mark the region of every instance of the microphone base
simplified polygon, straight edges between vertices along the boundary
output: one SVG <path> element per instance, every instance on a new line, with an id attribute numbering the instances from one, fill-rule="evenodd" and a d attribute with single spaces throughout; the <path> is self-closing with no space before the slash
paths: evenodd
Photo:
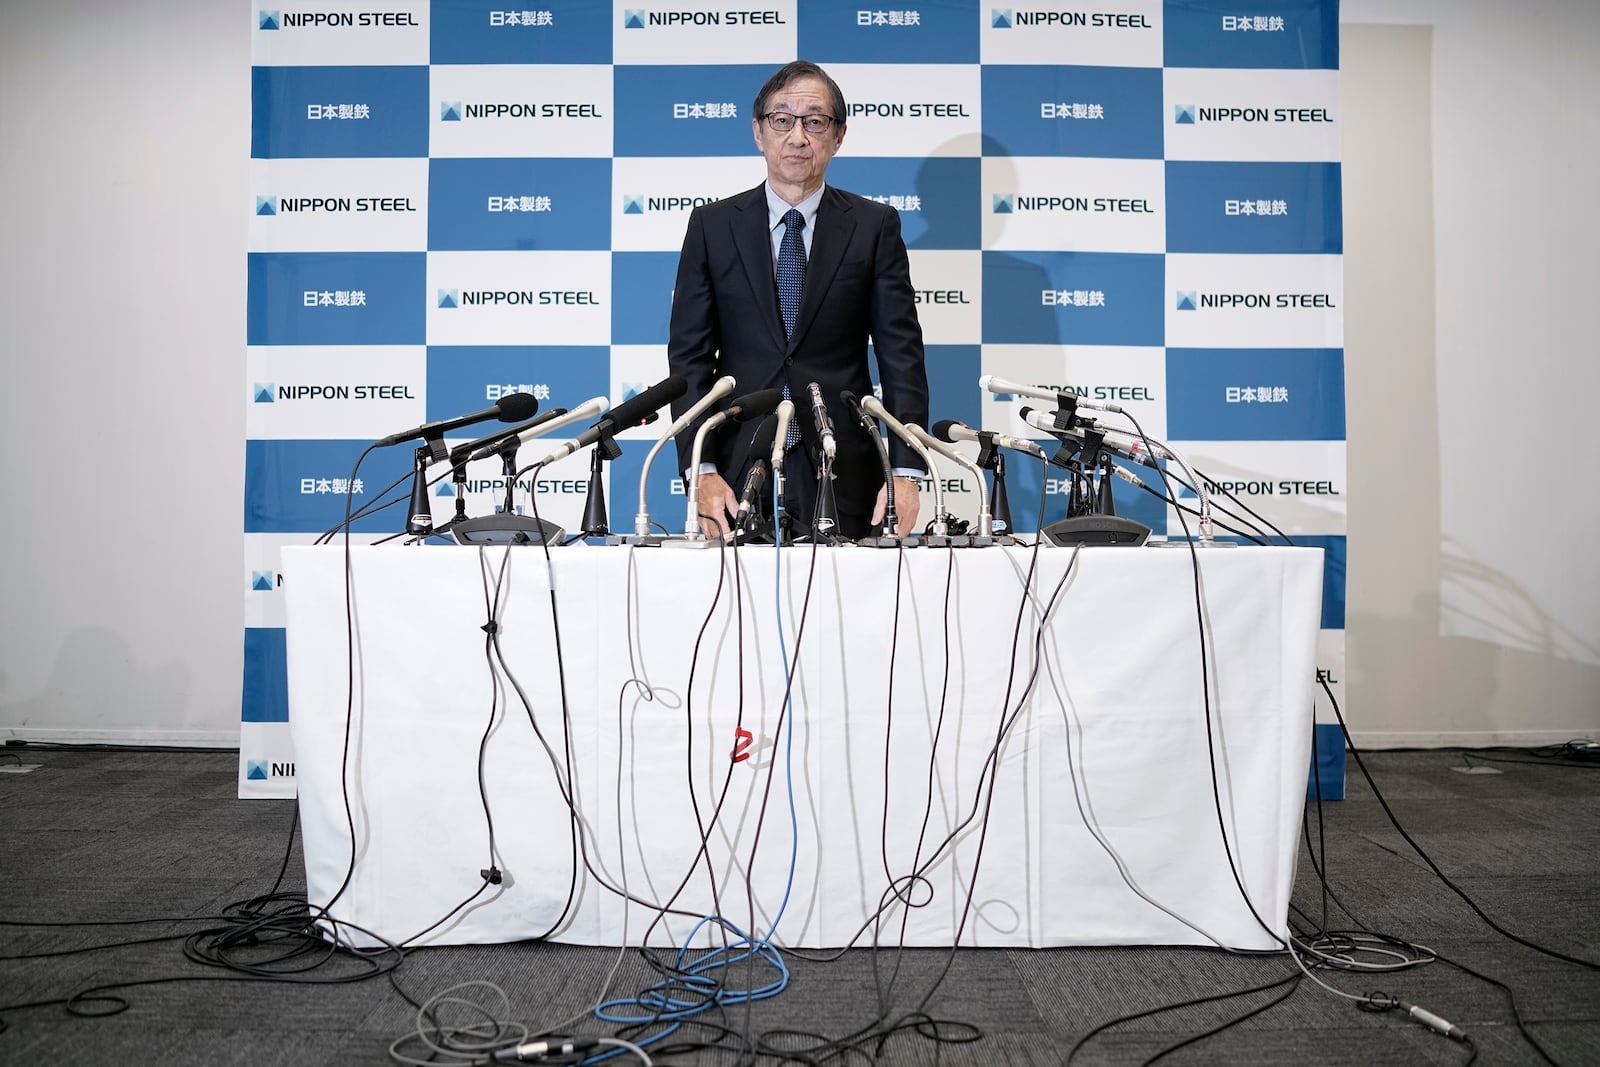
<path id="1" fill-rule="evenodd" d="M 650 547 L 657 546 L 670 539 L 667 535 L 656 534 L 640 535 L 636 534 L 622 535 L 613 534 L 606 537 L 605 542 L 606 546 L 629 546 Z"/>
<path id="2" fill-rule="evenodd" d="M 857 546 L 881 549 L 895 549 L 904 545 L 908 546 L 912 543 L 905 539 L 888 535 L 874 535 L 861 538 L 853 542 Z"/>
<path id="3" fill-rule="evenodd" d="M 1062 547 L 1142 546 L 1152 533 L 1149 526 L 1131 519 L 1109 515 L 1085 515 L 1055 521 L 1047 525 L 1039 532 L 1048 544 Z"/>
<path id="4" fill-rule="evenodd" d="M 550 521 L 522 515 L 497 513 L 450 524 L 449 534 L 459 545 L 489 545 L 512 544 L 529 545 L 558 544 L 565 536 L 565 529 Z"/>
<path id="5" fill-rule="evenodd" d="M 724 543 L 721 538 L 692 538 L 685 536 L 680 536 L 675 538 L 663 539 L 658 543 L 658 547 L 665 549 L 706 549 L 722 545 Z"/>

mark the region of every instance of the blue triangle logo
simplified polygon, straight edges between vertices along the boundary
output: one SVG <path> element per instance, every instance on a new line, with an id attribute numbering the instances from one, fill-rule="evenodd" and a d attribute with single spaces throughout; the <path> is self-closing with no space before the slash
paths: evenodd
<path id="1" fill-rule="evenodd" d="M 439 289 L 437 298 L 438 302 L 437 307 L 444 309 L 454 309 L 459 307 L 459 290 L 451 289 L 449 290 Z"/>
<path id="2" fill-rule="evenodd" d="M 644 10 L 625 9 L 624 14 L 624 29 L 641 29 L 645 28 L 645 14 Z"/>
<path id="3" fill-rule="evenodd" d="M 623 214 L 628 215 L 644 214 L 643 198 L 636 195 L 629 195 L 625 194 L 623 198 Z"/>
<path id="4" fill-rule="evenodd" d="M 278 10 L 263 10 L 258 11 L 259 19 L 258 26 L 260 30 L 276 31 L 280 29 L 281 18 Z"/>
<path id="5" fill-rule="evenodd" d="M 1014 213 L 1014 196 L 1011 194 L 995 194 L 993 198 L 992 211 L 995 213 L 1005 214 Z"/>
<path id="6" fill-rule="evenodd" d="M 1196 109 L 1195 105 L 1185 105 L 1179 104 L 1174 106 L 1174 122 L 1177 124 L 1196 124 Z"/>
<path id="7" fill-rule="evenodd" d="M 441 121 L 457 122 L 462 121 L 462 106 L 460 101 L 441 101 L 440 106 L 440 117 Z"/>
<path id="8" fill-rule="evenodd" d="M 251 591 L 271 591 L 274 587 L 272 571 L 251 571 Z"/>
<path id="9" fill-rule="evenodd" d="M 435 496 L 440 497 L 453 497 L 456 495 L 452 483 L 448 481 L 441 481 L 435 489 Z"/>
<path id="10" fill-rule="evenodd" d="M 1005 393 L 996 393 L 994 396 L 996 402 L 1000 402 L 1002 403 L 1015 401 L 1016 397 L 1015 394 Z"/>
<path id="11" fill-rule="evenodd" d="M 275 386 L 271 383 L 253 383 L 253 399 L 255 403 L 275 403 Z"/>
<path id="12" fill-rule="evenodd" d="M 263 760 L 248 760 L 246 764 L 246 779 L 252 781 L 264 781 L 268 780 L 267 761 Z"/>
<path id="13" fill-rule="evenodd" d="M 991 28 L 1013 28 L 1013 14 L 1012 9 L 991 9 Z"/>
<path id="14" fill-rule="evenodd" d="M 643 386 L 638 383 L 625 383 L 622 390 L 621 402 L 625 402 L 632 399 L 643 391 Z"/>
<path id="15" fill-rule="evenodd" d="M 256 196 L 256 216 L 273 216 L 277 215 L 276 197 Z"/>
<path id="16" fill-rule="evenodd" d="M 1178 291 L 1176 294 L 1176 310 L 1185 311 L 1192 311 L 1197 310 L 1196 292 L 1192 291 Z"/>

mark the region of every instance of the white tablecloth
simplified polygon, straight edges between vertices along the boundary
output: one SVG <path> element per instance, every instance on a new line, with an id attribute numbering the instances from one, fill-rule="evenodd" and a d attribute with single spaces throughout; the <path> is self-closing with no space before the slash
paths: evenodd
<path id="1" fill-rule="evenodd" d="M 391 940 L 429 944 L 507 941 L 545 934 L 582 944 L 680 943 L 696 920 L 624 903 L 620 891 L 697 916 L 714 915 L 793 947 L 879 942 L 930 945 L 1202 944 L 1266 950 L 1283 934 L 1307 778 L 1322 567 L 1318 549 L 1235 548 L 1200 551 L 1198 583 L 1186 548 L 1044 549 L 1025 593 L 1031 549 L 745 549 L 723 552 L 585 547 L 540 548 L 362 547 L 351 551 L 354 687 L 347 652 L 345 556 L 339 547 L 284 550 L 290 706 L 311 903 L 330 901 L 355 863 L 332 914 Z M 479 780 L 480 752 L 496 859 L 507 878 L 434 927 L 481 886 L 491 843 Z M 570 774 L 592 871 L 574 864 L 568 809 L 558 785 Z M 494 600 L 507 673 L 490 673 L 484 627 Z M 784 717 L 785 654 L 794 666 L 791 715 Z M 732 761 L 741 722 L 751 735 L 746 759 Z M 1203 619 L 1210 705 L 1203 698 L 1200 630 Z M 911 909 L 894 899 L 890 884 L 910 885 Z"/>

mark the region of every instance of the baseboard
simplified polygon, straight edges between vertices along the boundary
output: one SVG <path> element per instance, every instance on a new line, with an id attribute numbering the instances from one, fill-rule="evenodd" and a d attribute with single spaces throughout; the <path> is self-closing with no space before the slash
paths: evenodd
<path id="1" fill-rule="evenodd" d="M 0 742 L 34 742 L 42 744 L 63 745 L 155 746 L 181 748 L 222 748 L 238 750 L 239 734 L 237 729 L 221 731 L 211 730 L 164 730 L 160 729 L 92 730 L 33 727 L 0 726 Z"/>
<path id="2" fill-rule="evenodd" d="M 1363 750 L 1414 748 L 1484 748 L 1501 746 L 1534 747 L 1563 744 L 1576 738 L 1600 736 L 1600 728 L 1590 726 L 1561 731 L 1532 730 L 1418 732 L 1351 730 L 1351 735 L 1357 747 Z"/>

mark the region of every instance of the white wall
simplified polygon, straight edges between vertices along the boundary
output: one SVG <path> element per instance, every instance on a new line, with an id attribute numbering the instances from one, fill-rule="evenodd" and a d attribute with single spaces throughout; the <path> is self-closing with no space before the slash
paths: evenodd
<path id="1" fill-rule="evenodd" d="M 1347 692 L 1357 739 L 1379 744 L 1553 740 L 1600 733 L 1600 559 L 1582 543 L 1598 519 L 1589 481 L 1588 405 L 1600 378 L 1591 309 L 1598 220 L 1589 189 L 1600 170 L 1600 5 L 1588 0 L 1344 0 L 1344 36 L 1350 529 Z M 11 464 L 13 522 L 0 536 L 0 738 L 218 743 L 236 738 L 243 620 L 242 489 L 250 5 L 198 0 L 139 5 L 98 0 L 13 0 L 0 6 L 0 435 Z"/>
<path id="2" fill-rule="evenodd" d="M 243 350 L 245 334 L 245 238 L 250 99 L 247 4 L 192 0 L 144 4 L 93 0 L 9 0 L 0 7 L 0 427 L 14 507 L 0 542 L 0 737 L 232 744 L 237 740 L 242 649 Z"/>
<path id="3" fill-rule="evenodd" d="M 1345 0 L 1343 5 L 1350 548 L 1347 667 L 1357 740 L 1372 744 L 1550 742 L 1600 734 L 1600 557 L 1585 544 L 1600 518 L 1588 468 L 1600 454 L 1590 429 L 1600 376 L 1593 309 L 1600 222 L 1591 191 L 1600 168 L 1600 124 L 1590 103 L 1600 90 L 1600 5 L 1591 0 Z"/>

